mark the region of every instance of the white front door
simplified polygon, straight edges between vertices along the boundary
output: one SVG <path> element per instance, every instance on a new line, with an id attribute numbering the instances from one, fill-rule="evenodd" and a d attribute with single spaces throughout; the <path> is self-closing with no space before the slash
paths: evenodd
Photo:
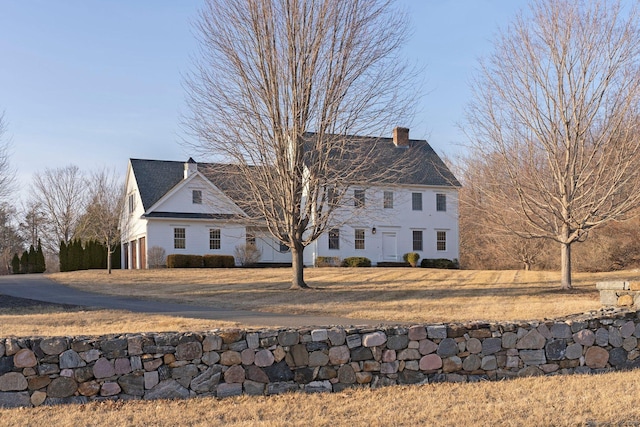
<path id="1" fill-rule="evenodd" d="M 395 232 L 382 232 L 382 242 L 383 260 L 388 261 L 397 261 L 397 240 Z"/>

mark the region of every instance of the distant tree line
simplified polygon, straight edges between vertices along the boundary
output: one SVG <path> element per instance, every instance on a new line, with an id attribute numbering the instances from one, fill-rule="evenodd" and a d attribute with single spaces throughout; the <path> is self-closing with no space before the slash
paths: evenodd
<path id="1" fill-rule="evenodd" d="M 115 171 L 100 170 L 85 174 L 73 164 L 65 167 L 45 170 L 34 174 L 30 190 L 21 204 L 0 192 L 0 274 L 42 272 L 48 265 L 48 271 L 57 271 L 61 261 L 59 257 L 60 241 L 67 247 L 71 247 L 73 241 L 81 242 L 82 252 L 89 250 L 88 261 L 77 261 L 74 255 L 70 265 L 71 270 L 87 268 L 108 268 L 112 257 L 114 268 L 120 268 L 119 248 L 120 242 L 119 216 L 124 198 L 122 179 Z M 0 116 L 0 177 L 13 174 L 11 170 L 6 169 L 8 163 L 3 163 L 1 114 Z M 33 260 L 29 261 L 29 246 L 39 249 L 41 261 L 36 264 Z M 99 262 L 94 259 L 99 254 L 105 258 Z M 101 245 L 104 250 L 93 249 L 93 245 Z M 39 250 L 33 249 L 34 254 Z"/>

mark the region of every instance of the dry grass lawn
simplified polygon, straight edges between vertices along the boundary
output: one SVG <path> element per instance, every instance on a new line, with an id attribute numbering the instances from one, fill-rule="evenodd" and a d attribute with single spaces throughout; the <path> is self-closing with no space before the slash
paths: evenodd
<path id="1" fill-rule="evenodd" d="M 221 400 L 206 398 L 185 401 L 109 402 L 59 407 L 40 407 L 29 409 L 0 409 L 0 418 L 3 426 L 48 425 L 71 426 L 265 426 L 442 426 L 586 426 L 605 425 L 630 426 L 640 424 L 640 406 L 637 401 L 640 390 L 640 371 L 588 376 L 564 376 L 527 378 L 510 381 L 469 384 L 432 384 L 423 386 L 391 387 L 375 390 L 355 390 L 332 394 L 314 395 L 287 395 L 267 397 L 240 397 Z"/>
<path id="2" fill-rule="evenodd" d="M 307 291 L 289 291 L 290 269 L 235 269 L 137 270 L 115 270 L 111 276 L 99 270 L 48 275 L 51 279 L 84 290 L 115 295 L 125 295 L 211 306 L 284 313 L 330 315 L 397 322 L 452 322 L 477 320 L 500 321 L 553 318 L 600 308 L 595 282 L 602 280 L 639 280 L 639 271 L 627 271 L 604 273 L 574 273 L 574 289 L 568 292 L 559 290 L 560 273 L 544 271 L 488 271 L 393 268 L 314 268 L 305 270 L 306 281 L 315 289 Z"/>
<path id="3" fill-rule="evenodd" d="M 66 310 L 59 308 L 33 306 L 28 308 L 20 309 L 0 309 L 0 337 L 60 336 L 77 335 L 98 335 L 145 332 L 184 331 L 204 331 L 219 328 L 226 328 L 239 327 L 238 323 L 198 319 L 190 319 L 158 315 L 143 315 L 125 311 L 105 310 Z"/>
<path id="4" fill-rule="evenodd" d="M 406 387 L 391 387 L 375 390 L 352 390 L 334 394 L 231 398 L 222 400 L 204 398 L 185 401 L 154 401 L 106 402 L 67 406 L 20 409 L 0 409 L 0 418 L 2 426 L 45 425 L 123 426 L 282 426 L 406 426 L 423 425 L 446 426 L 516 426 L 639 425 L 640 370 L 589 376 L 565 376 L 526 378 L 510 381 L 469 384 L 434 384 Z M 600 308 L 594 282 L 601 280 L 637 280 L 640 276 L 636 271 L 596 274 L 575 274 L 575 290 L 566 293 L 559 290 L 559 274 L 551 272 L 479 271 L 451 271 L 416 269 L 327 269 L 307 269 L 307 281 L 316 289 L 309 291 L 288 291 L 289 269 L 265 269 L 116 271 L 110 276 L 100 271 L 53 274 L 52 279 L 84 290 L 209 305 L 269 311 L 335 315 L 410 322 L 537 319 L 556 317 Z M 47 308 L 45 313 L 36 308 L 19 311 L 0 311 L 0 335 L 59 335 L 171 330 L 202 330 L 230 326 L 216 321 L 204 321 L 98 310 L 67 312 Z"/>

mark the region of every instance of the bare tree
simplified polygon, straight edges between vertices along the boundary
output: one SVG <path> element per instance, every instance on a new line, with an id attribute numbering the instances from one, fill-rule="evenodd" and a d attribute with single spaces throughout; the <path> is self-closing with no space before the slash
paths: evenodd
<path id="1" fill-rule="evenodd" d="M 4 117 L 4 113 L 0 113 L 0 200 L 4 200 L 12 193 L 15 188 L 15 171 L 10 164 L 10 142 L 3 138 L 6 131 L 6 122 Z"/>
<path id="2" fill-rule="evenodd" d="M 166 253 L 165 249 L 159 246 L 153 246 L 148 249 L 148 258 L 147 256 L 148 264 L 150 269 L 156 269 L 166 267 Z"/>
<path id="3" fill-rule="evenodd" d="M 240 245 L 236 246 L 234 253 L 234 258 L 238 261 L 241 266 L 250 266 L 256 264 L 260 259 L 262 255 L 261 251 L 257 248 L 255 244 L 247 243 L 248 244 Z"/>
<path id="4" fill-rule="evenodd" d="M 107 251 L 107 266 L 108 274 L 111 274 L 112 267 L 112 255 L 121 242 L 120 219 L 125 199 L 125 189 L 124 184 L 115 171 L 104 169 L 92 174 L 87 181 L 88 193 L 86 209 L 80 219 L 78 228 L 82 237 L 86 240 L 95 240 L 104 246 Z"/>
<path id="5" fill-rule="evenodd" d="M 33 203 L 40 205 L 47 224 L 47 237 L 42 239 L 47 249 L 53 253 L 59 253 L 59 245 L 62 240 L 67 244 L 73 239 L 79 225 L 79 220 L 85 209 L 86 187 L 83 175 L 77 166 L 70 165 L 62 168 L 48 169 L 41 173 L 34 175 L 31 191 Z"/>
<path id="6" fill-rule="evenodd" d="M 15 210 L 11 205 L 4 203 L 0 203 L 0 275 L 8 274 L 12 271 L 11 266 L 11 261 L 14 254 L 21 254 L 24 248 L 24 242 L 19 234 L 14 222 L 14 219 L 16 214 Z"/>
<path id="7" fill-rule="evenodd" d="M 531 16 L 520 15 L 497 39 L 494 53 L 481 63 L 479 76 L 474 83 L 474 96 L 468 108 L 468 129 L 475 159 L 495 165 L 481 191 L 487 205 L 506 207 L 511 215 L 492 215 L 495 226 L 505 228 L 524 237 L 552 239 L 561 246 L 561 288 L 571 289 L 571 244 L 586 239 L 588 231 L 624 217 L 640 200 L 640 144 L 638 121 L 640 93 L 640 24 L 636 8 L 622 7 L 618 1 L 537 0 L 531 8 Z"/>
<path id="8" fill-rule="evenodd" d="M 501 186 L 503 204 L 494 206 L 492 198 L 486 197 L 488 185 L 495 181 L 497 176 L 504 172 L 499 158 L 495 157 L 476 158 L 470 156 L 457 158 L 453 165 L 463 184 L 459 192 L 459 199 L 461 255 L 461 264 L 466 268 L 490 269 L 521 268 L 529 270 L 547 256 L 550 244 L 543 239 L 515 233 L 511 230 L 528 230 L 528 224 L 522 217 L 513 213 L 517 206 L 517 193 L 513 187 Z M 499 181 L 506 182 L 506 176 Z"/>
<path id="9" fill-rule="evenodd" d="M 207 0 L 200 14 L 196 28 L 201 48 L 195 71 L 188 76 L 186 84 L 191 113 L 187 124 L 198 139 L 194 146 L 203 153 L 215 155 L 234 164 L 245 185 L 247 203 L 245 209 L 257 227 L 266 227 L 273 236 L 291 248 L 293 269 L 292 289 L 306 288 L 303 275 L 303 250 L 323 233 L 335 218 L 334 213 L 350 184 L 366 185 L 381 178 L 380 171 L 367 169 L 378 154 L 378 143 L 370 138 L 363 144 L 348 135 L 366 134 L 383 135 L 411 112 L 415 97 L 414 75 L 399 57 L 399 50 L 406 36 L 406 18 L 390 0 L 373 1 Z M 394 169 L 394 164 L 388 164 L 386 173 Z"/>
<path id="10" fill-rule="evenodd" d="M 26 205 L 23 205 L 22 210 L 22 220 L 19 225 L 19 229 L 27 244 L 37 247 L 38 243 L 42 236 L 46 235 L 46 219 L 41 207 L 38 203 L 32 200 L 29 200 Z"/>

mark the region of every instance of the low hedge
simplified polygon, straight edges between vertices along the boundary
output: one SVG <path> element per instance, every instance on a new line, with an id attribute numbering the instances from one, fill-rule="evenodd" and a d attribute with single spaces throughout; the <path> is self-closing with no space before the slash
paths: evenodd
<path id="1" fill-rule="evenodd" d="M 167 256 L 166 262 L 168 268 L 230 268 L 235 266 L 235 260 L 233 256 L 229 255 L 194 255 L 172 254 Z"/>
<path id="2" fill-rule="evenodd" d="M 231 268 L 235 266 L 235 258 L 231 255 L 203 255 L 203 262 L 204 268 Z"/>
<path id="3" fill-rule="evenodd" d="M 342 265 L 344 267 L 371 267 L 371 260 L 365 257 L 348 257 L 344 259 L 343 258 Z"/>
<path id="4" fill-rule="evenodd" d="M 379 262 L 377 263 L 377 267 L 411 267 L 411 265 L 407 262 L 387 261 L 383 261 L 385 262 Z"/>
<path id="5" fill-rule="evenodd" d="M 315 266 L 318 267 L 339 267 L 341 264 L 340 258 L 335 256 L 318 256 L 317 258 L 316 256 Z"/>
<path id="6" fill-rule="evenodd" d="M 166 260 L 168 268 L 203 268 L 203 256 L 199 255 L 172 254 L 168 255 Z"/>
<path id="7" fill-rule="evenodd" d="M 420 265 L 423 268 L 450 269 L 460 269 L 459 264 L 457 259 L 452 260 L 441 258 L 439 259 L 423 259 Z"/>

